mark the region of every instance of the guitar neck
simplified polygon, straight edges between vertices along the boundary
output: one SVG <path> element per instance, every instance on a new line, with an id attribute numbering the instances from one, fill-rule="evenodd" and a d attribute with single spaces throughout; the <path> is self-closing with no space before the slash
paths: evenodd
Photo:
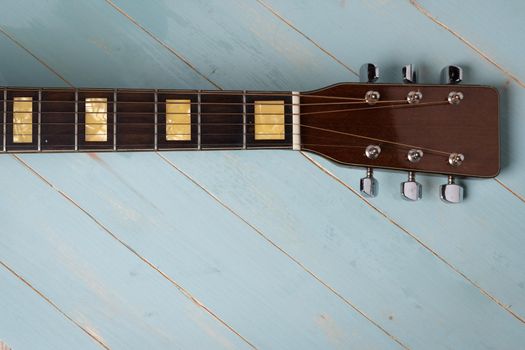
<path id="1" fill-rule="evenodd" d="M 299 94 L 290 92 L 146 90 L 120 89 L 18 89 L 4 88 L 1 96 L 0 151 L 6 152 L 99 151 L 165 150 L 244 149 L 258 149 L 262 148 L 281 149 L 299 148 Z"/>
<path id="2" fill-rule="evenodd" d="M 499 172 L 499 123 L 497 90 L 485 86 L 459 85 L 339 83 L 316 90 L 300 92 L 142 90 L 134 89 L 43 89 L 0 88 L 0 152 L 50 152 L 166 150 L 245 149 L 291 149 L 312 152 L 343 164 L 379 168 L 468 176 L 493 177 Z"/>

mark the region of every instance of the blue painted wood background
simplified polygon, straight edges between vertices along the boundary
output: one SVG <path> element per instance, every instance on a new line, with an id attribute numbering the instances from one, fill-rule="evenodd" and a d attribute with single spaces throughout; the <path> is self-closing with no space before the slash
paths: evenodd
<path id="1" fill-rule="evenodd" d="M 363 170 L 338 166 L 316 156 L 290 151 L 27 155 L 0 157 L 0 343 L 13 349 L 214 349 L 225 348 L 296 349 L 525 349 L 525 72 L 523 47 L 525 6 L 523 1 L 427 0 L 398 1 L 378 0 L 319 1 L 313 0 L 112 1 L 3 0 L 0 15 L 0 86 L 142 87 L 155 88 L 309 90 L 340 81 L 357 81 L 356 70 L 365 61 L 381 65 L 383 82 L 400 82 L 399 68 L 408 62 L 419 65 L 421 82 L 437 83 L 440 69 L 448 63 L 465 66 L 465 82 L 495 85 L 501 92 L 502 173 L 494 180 L 461 180 L 468 190 L 465 203 L 450 207 L 438 201 L 437 190 L 444 177 L 418 176 L 424 187 L 424 199 L 417 203 L 402 202 L 397 191 L 406 174 L 378 170 L 380 197 L 368 201 L 355 192 Z"/>

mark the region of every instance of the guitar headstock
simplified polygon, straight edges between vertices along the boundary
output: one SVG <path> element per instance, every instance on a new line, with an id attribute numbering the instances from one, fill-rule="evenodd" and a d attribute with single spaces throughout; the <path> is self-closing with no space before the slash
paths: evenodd
<path id="1" fill-rule="evenodd" d="M 415 84 L 415 74 L 410 65 L 403 69 L 405 84 L 344 83 L 301 94 L 301 149 L 316 153 L 340 163 L 375 168 L 403 170 L 410 172 L 408 191 L 416 191 L 406 199 L 419 199 L 420 191 L 413 178 L 414 172 L 435 173 L 449 176 L 496 177 L 500 168 L 499 142 L 498 92 L 495 88 L 484 86 L 447 84 L 437 85 Z M 461 69 L 450 65 L 445 72 L 447 83 L 456 82 L 461 79 Z M 373 80 L 378 68 L 369 64 L 363 69 L 368 81 Z M 373 187 L 368 195 L 373 196 Z"/>

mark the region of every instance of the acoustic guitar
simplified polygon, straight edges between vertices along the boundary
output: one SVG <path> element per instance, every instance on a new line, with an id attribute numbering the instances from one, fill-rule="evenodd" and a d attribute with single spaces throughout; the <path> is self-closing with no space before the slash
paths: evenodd
<path id="1" fill-rule="evenodd" d="M 440 199 L 448 203 L 457 203 L 463 200 L 463 187 L 455 183 L 455 176 L 494 178 L 500 170 L 499 140 L 498 91 L 493 87 L 460 84 L 463 73 L 459 66 L 448 66 L 443 71 L 443 85 L 422 85 L 416 83 L 416 72 L 411 64 L 403 68 L 403 84 L 378 84 L 379 69 L 373 64 L 365 64 L 361 69 L 361 83 L 339 83 L 315 91 L 291 92 L 111 89 L 3 88 L 0 105 L 2 118 L 0 122 L 0 152 L 73 152 L 249 149 L 279 149 L 312 152 L 342 164 L 366 167 L 366 176 L 360 180 L 360 192 L 369 198 L 377 195 L 378 185 L 373 175 L 373 168 L 408 171 L 408 179 L 401 184 L 401 194 L 406 200 L 417 201 L 423 196 L 421 186 L 414 177 L 417 172 L 447 175 L 449 180 L 439 188 Z"/>

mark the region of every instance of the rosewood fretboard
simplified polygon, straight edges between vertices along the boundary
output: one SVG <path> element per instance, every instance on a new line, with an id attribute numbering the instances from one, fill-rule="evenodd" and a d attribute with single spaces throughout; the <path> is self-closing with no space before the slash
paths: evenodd
<path id="1" fill-rule="evenodd" d="M 100 89 L 2 89 L 0 107 L 0 151 L 7 152 L 72 151 L 114 151 L 137 150 L 212 149 L 292 148 L 292 92 L 214 91 L 208 91 Z M 282 123 L 282 134 L 273 138 L 255 137 L 255 104 L 262 101 L 276 101 L 283 104 Z M 187 124 L 188 135 L 175 140 L 167 134 L 168 101 L 185 101 L 188 107 Z M 105 140 L 90 141 L 86 129 L 89 101 L 97 98 L 105 100 L 105 112 L 94 112 L 105 116 Z M 20 112 L 16 104 L 22 99 L 30 105 L 30 112 Z M 19 118 L 20 114 L 26 116 L 25 121 Z M 25 125 L 25 132 L 21 132 L 20 128 Z"/>

